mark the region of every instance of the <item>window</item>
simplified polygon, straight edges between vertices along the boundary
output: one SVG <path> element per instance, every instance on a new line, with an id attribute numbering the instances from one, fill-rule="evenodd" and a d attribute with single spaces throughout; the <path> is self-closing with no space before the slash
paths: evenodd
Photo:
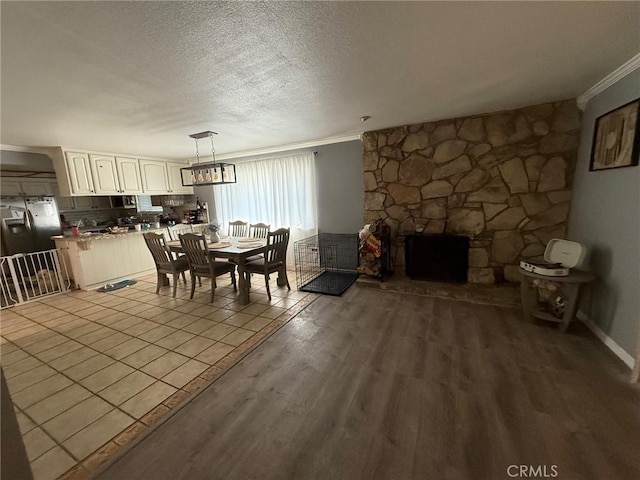
<path id="1" fill-rule="evenodd" d="M 291 227 L 291 242 L 317 233 L 317 218 L 315 168 L 315 160 L 312 153 L 245 162 L 236 164 L 237 184 L 221 185 L 213 186 L 215 203 L 216 219 L 226 228 L 230 221 L 241 220 L 251 223 L 263 222 L 270 224 L 272 230 L 282 227 Z"/>

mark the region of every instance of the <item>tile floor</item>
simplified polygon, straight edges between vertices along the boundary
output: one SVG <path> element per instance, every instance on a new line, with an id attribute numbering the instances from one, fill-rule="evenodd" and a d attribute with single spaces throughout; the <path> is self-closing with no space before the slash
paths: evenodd
<path id="1" fill-rule="evenodd" d="M 285 323 L 315 299 L 316 295 L 276 287 L 274 277 L 271 282 L 272 300 L 268 300 L 260 279 L 253 282 L 250 305 L 240 305 L 227 277 L 219 277 L 214 304 L 209 304 L 209 283 L 204 280 L 193 300 L 189 300 L 189 287 L 181 282 L 175 299 L 171 298 L 171 287 L 164 287 L 155 295 L 155 274 L 140 278 L 136 285 L 108 293 L 77 291 L 1 311 L 1 361 L 12 398 L 35 480 L 49 480 L 57 478 L 86 478 L 102 463 L 234 363 L 252 346 Z"/>

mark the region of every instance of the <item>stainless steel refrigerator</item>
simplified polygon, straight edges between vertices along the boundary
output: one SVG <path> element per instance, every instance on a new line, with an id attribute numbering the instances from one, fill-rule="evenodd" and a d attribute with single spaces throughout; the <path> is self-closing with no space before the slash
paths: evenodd
<path id="1" fill-rule="evenodd" d="M 61 225 L 56 202 L 54 197 L 0 197 L 0 203 L 2 246 L 2 256 L 20 253 L 27 253 L 46 250 L 55 248 L 55 243 L 50 236 L 61 235 Z"/>

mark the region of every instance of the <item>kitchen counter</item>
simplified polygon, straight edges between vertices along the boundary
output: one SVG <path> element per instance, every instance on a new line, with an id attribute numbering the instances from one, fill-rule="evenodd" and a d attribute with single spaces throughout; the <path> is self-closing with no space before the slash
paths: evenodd
<path id="1" fill-rule="evenodd" d="M 138 230 L 131 229 L 127 232 L 119 233 L 108 233 L 86 232 L 81 232 L 79 236 L 69 236 L 59 235 L 51 237 L 52 240 L 61 240 L 69 242 L 86 242 L 94 240 L 102 240 L 116 238 L 131 235 L 140 235 L 149 232 L 160 233 L 167 232 L 167 227 L 162 227 L 157 229 L 153 228 L 146 230 L 136 231 Z"/>
<path id="2" fill-rule="evenodd" d="M 143 234 L 148 232 L 163 233 L 168 233 L 167 227 L 162 228 L 137 231 L 133 230 L 123 233 L 93 233 L 81 235 L 77 237 L 71 236 L 67 237 L 61 235 L 52 237 L 56 244 L 56 248 L 61 252 L 69 271 L 72 272 L 73 284 L 83 290 L 91 290 L 102 286 L 108 283 L 115 283 L 122 280 L 136 278 L 156 271 L 154 260 L 144 240 Z M 194 231 L 201 231 L 205 225 L 199 226 L 194 225 Z"/>
<path id="3" fill-rule="evenodd" d="M 155 272 L 155 264 L 152 256 L 147 247 L 141 232 L 133 232 L 121 234 L 102 234 L 73 237 L 58 236 L 54 238 L 57 250 L 61 253 L 72 275 L 74 285 L 78 288 L 84 290 L 91 290 L 102 286 L 108 283 L 115 283 L 124 279 L 129 279 Z"/>

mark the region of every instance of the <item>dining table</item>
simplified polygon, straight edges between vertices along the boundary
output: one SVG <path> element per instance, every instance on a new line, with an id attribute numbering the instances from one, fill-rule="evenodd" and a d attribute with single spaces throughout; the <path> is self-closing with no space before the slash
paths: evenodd
<path id="1" fill-rule="evenodd" d="M 257 255 L 264 254 L 266 249 L 266 239 L 256 239 L 227 237 L 219 242 L 213 243 L 206 243 L 210 257 L 215 258 L 225 258 L 236 263 L 238 272 L 238 284 L 239 300 L 240 304 L 245 305 L 250 303 L 249 286 L 246 276 L 245 266 L 248 258 Z M 166 242 L 171 251 L 177 253 L 184 253 L 179 240 Z M 280 278 L 277 283 L 280 284 Z"/>

